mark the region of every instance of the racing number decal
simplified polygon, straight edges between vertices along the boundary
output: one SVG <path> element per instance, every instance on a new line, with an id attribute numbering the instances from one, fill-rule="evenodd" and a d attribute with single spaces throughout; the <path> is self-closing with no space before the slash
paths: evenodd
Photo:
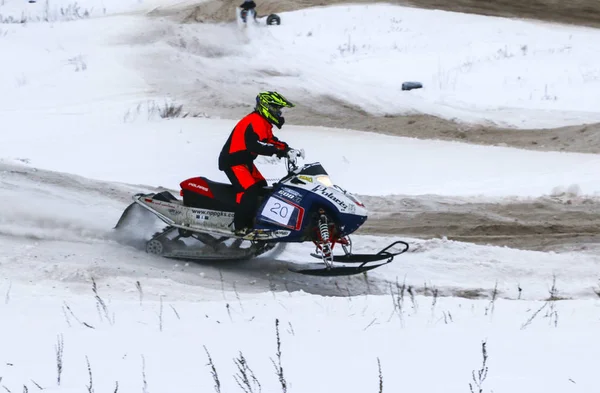
<path id="1" fill-rule="evenodd" d="M 271 213 L 277 214 L 281 217 L 283 218 L 287 218 L 289 213 L 289 209 L 285 206 L 283 206 L 278 202 L 276 202 L 272 208 L 270 210 Z"/>
<path id="2" fill-rule="evenodd" d="M 294 206 L 279 199 L 272 197 L 271 196 L 265 205 L 261 214 L 265 217 L 280 224 L 284 225 L 288 225 L 291 218 L 295 209 Z"/>

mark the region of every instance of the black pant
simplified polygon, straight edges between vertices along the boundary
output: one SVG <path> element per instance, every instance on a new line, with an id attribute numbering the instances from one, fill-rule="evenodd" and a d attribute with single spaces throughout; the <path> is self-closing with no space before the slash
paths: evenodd
<path id="1" fill-rule="evenodd" d="M 234 226 L 236 230 L 247 228 L 253 228 L 254 224 L 254 217 L 256 213 L 262 188 L 268 184 L 258 172 L 254 166 L 251 169 L 244 165 L 245 170 L 240 170 L 239 166 L 232 168 L 226 168 L 224 171 L 233 186 L 237 194 L 236 199 L 237 204 L 234 217 Z"/>

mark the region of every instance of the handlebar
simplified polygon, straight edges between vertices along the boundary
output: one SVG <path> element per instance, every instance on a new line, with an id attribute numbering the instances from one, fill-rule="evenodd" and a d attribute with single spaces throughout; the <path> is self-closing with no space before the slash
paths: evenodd
<path id="1" fill-rule="evenodd" d="M 298 158 L 305 158 L 305 153 L 304 149 L 298 149 L 300 150 L 292 149 L 287 153 L 287 164 L 288 172 L 292 172 L 294 170 L 298 168 L 297 163 Z"/>

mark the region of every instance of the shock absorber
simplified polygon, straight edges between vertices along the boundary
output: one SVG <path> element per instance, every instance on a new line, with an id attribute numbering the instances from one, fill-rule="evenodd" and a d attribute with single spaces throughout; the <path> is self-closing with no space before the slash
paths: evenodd
<path id="1" fill-rule="evenodd" d="M 319 232 L 320 230 L 321 240 L 324 242 L 329 242 L 329 230 L 327 218 L 324 214 L 320 214 L 319 225 Z"/>
<path id="2" fill-rule="evenodd" d="M 329 259 L 331 259 L 331 255 L 330 238 L 328 220 L 326 216 L 323 211 L 320 211 L 320 214 L 318 227 L 320 234 L 322 245 L 322 249 L 323 257 L 327 264 Z"/>

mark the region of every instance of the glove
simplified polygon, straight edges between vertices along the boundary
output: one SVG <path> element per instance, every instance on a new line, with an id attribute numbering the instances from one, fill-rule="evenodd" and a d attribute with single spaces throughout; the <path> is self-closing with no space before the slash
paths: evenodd
<path id="1" fill-rule="evenodd" d="M 282 158 L 287 157 L 288 153 L 291 149 L 287 143 L 279 140 L 276 140 L 277 144 L 279 148 L 276 154 L 278 158 Z"/>
<path id="2" fill-rule="evenodd" d="M 288 157 L 301 158 L 305 158 L 305 153 L 304 149 L 299 149 L 301 150 L 295 149 L 289 149 L 288 156 Z"/>

